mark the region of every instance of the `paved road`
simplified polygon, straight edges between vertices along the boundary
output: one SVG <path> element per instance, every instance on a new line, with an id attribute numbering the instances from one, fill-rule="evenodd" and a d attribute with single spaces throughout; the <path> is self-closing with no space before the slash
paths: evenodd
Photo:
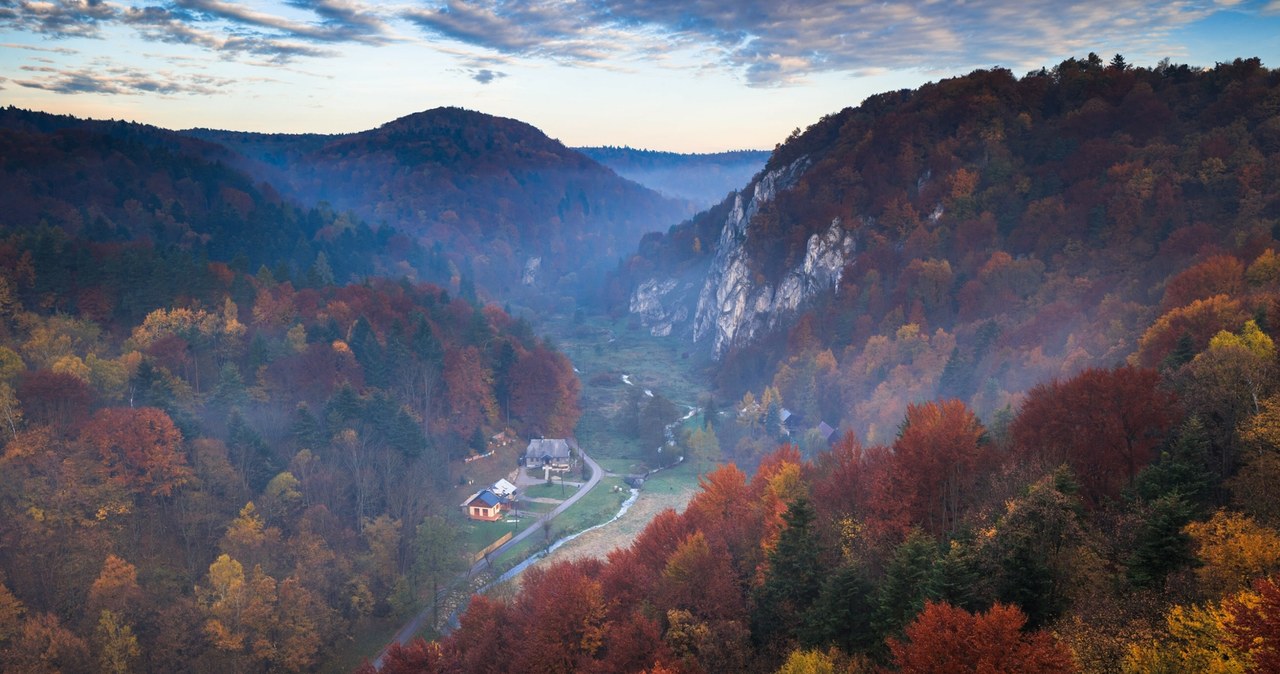
<path id="1" fill-rule="evenodd" d="M 530 536 L 542 530 L 543 526 L 570 507 L 592 490 L 602 479 L 604 472 L 597 463 L 582 450 L 581 456 L 592 472 L 589 480 L 571 496 L 544 516 L 538 519 L 531 525 L 514 536 L 501 546 L 490 553 L 489 558 L 497 558 Z M 392 643 L 407 645 L 422 628 L 432 612 L 432 606 L 426 606 L 397 632 Z M 486 568 L 489 563 L 487 559 L 481 559 L 469 568 L 465 573 L 458 576 L 450 586 L 466 581 Z M 392 644 L 388 644 L 379 654 L 374 663 L 375 668 L 380 668 L 387 649 Z M 447 589 L 442 591 L 442 595 L 447 594 Z"/>

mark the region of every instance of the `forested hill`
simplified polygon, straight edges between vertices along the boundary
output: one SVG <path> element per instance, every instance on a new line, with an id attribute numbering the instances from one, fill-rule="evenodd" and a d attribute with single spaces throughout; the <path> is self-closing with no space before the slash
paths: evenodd
<path id="1" fill-rule="evenodd" d="M 662 237 L 650 237 L 621 273 L 638 281 L 644 321 L 680 322 L 659 307 L 692 271 L 712 279 L 699 302 L 717 324 L 693 323 L 693 333 L 730 328 L 721 377 L 725 391 L 755 380 L 764 388 L 709 405 L 682 442 L 695 465 L 719 459 L 683 512 L 664 511 L 628 546 L 599 559 L 575 559 L 527 572 L 514 598 L 476 598 L 449 637 L 394 650 L 382 672 L 749 672 L 1153 674 L 1167 672 L 1280 672 L 1280 366 L 1275 342 L 1280 335 L 1280 73 L 1247 59 L 1203 69 L 1166 65 L 1142 70 L 1092 56 L 1020 78 L 991 70 L 880 97 L 822 120 L 776 150 L 765 173 L 737 198 Z M 777 303 L 809 292 L 797 308 Z"/>
<path id="2" fill-rule="evenodd" d="M 611 169 L 621 176 L 667 195 L 691 201 L 699 208 L 707 208 L 723 199 L 726 194 L 748 183 L 755 174 L 761 170 L 770 155 L 770 151 L 746 150 L 701 154 L 686 154 L 619 147 L 581 147 L 575 149 Z"/>
<path id="3" fill-rule="evenodd" d="M 251 275 L 176 247 L 158 248 L 147 242 L 95 242 L 72 238 L 54 227 L 33 227 L 0 236 L 0 653 L 0 671 L 13 672 L 187 671 L 314 671 L 351 650 L 351 635 L 416 611 L 455 570 L 466 546 L 450 513 L 469 492 L 467 473 L 507 471 L 514 447 L 473 467 L 463 459 L 494 451 L 494 435 L 570 435 L 578 416 L 578 380 L 567 358 L 495 306 L 482 307 L 433 285 L 378 278 L 336 285 L 319 272 L 301 284 L 276 278 L 266 267 Z"/>
<path id="4" fill-rule="evenodd" d="M 664 230 L 693 212 L 686 202 L 670 199 L 625 179 L 522 122 L 454 108 L 442 108 L 404 117 L 367 132 L 341 135 L 278 135 L 198 130 L 176 132 L 136 123 L 79 119 L 11 108 L 0 111 L 0 194 L 9 208 L 2 226 L 27 227 L 41 222 L 94 242 L 147 240 L 159 246 L 173 245 L 252 270 L 265 263 L 281 278 L 306 276 L 322 252 L 337 280 L 374 275 L 404 276 L 446 284 L 478 285 L 495 297 L 528 285 L 542 295 L 551 289 L 568 296 L 590 287 L 647 232 Z"/>
<path id="5" fill-rule="evenodd" d="M 98 243 L 146 242 L 158 248 L 179 250 L 235 265 L 239 270 L 252 272 L 265 264 L 279 280 L 300 279 L 319 273 L 327 282 L 377 275 L 400 275 L 446 283 L 451 275 L 439 252 L 430 253 L 416 240 L 398 234 L 392 227 L 370 228 L 368 224 L 325 205 L 306 207 L 279 195 L 274 187 L 232 167 L 239 157 L 226 147 L 151 126 L 124 122 L 88 120 L 9 108 L 0 111 L 0 199 L 5 205 L 0 231 L 29 232 L 40 225 L 60 230 L 67 239 Z M 55 298 L 60 309 L 72 309 L 75 296 L 62 294 Z"/>
<path id="6" fill-rule="evenodd" d="M 878 441 L 890 440 L 909 402 L 937 396 L 963 399 L 985 417 L 1015 403 L 1033 384 L 1091 366 L 1110 366 L 1134 355 L 1144 365 L 1159 365 L 1181 338 L 1202 349 L 1217 328 L 1240 329 L 1236 316 L 1270 311 L 1265 301 L 1187 309 L 1190 303 L 1244 288 L 1240 275 L 1224 271 L 1250 265 L 1275 244 L 1280 216 L 1280 120 L 1275 110 L 1280 74 L 1249 58 L 1204 69 L 1178 65 L 1138 68 L 1088 57 L 1017 77 L 1006 70 L 986 70 L 904 91 L 886 93 L 822 119 L 778 147 L 760 178 L 721 205 L 662 236 L 650 237 L 620 273 L 628 281 L 615 288 L 615 307 L 638 306 L 635 290 L 648 281 L 692 276 L 700 286 L 679 306 L 653 307 L 655 315 L 688 315 L 673 334 L 715 344 L 723 357 L 718 379 L 726 396 L 774 385 L 788 408 Z M 1155 319 L 1169 311 L 1193 312 L 1194 318 L 1165 320 L 1143 336 Z"/>
<path id="7" fill-rule="evenodd" d="M 663 230 L 691 214 L 691 208 L 624 179 L 523 122 L 456 108 L 438 108 L 398 119 L 368 131 L 335 136 L 290 136 L 195 130 L 185 133 L 230 147 L 250 159 L 243 168 L 271 182 L 302 203 L 326 202 L 341 210 L 350 210 L 369 222 L 388 225 L 417 237 L 439 242 L 478 283 L 495 290 L 509 290 L 524 281 L 549 285 L 563 280 L 567 288 L 598 275 L 630 250 L 645 232 Z M 522 273 L 533 258 L 539 259 L 527 277 Z"/>

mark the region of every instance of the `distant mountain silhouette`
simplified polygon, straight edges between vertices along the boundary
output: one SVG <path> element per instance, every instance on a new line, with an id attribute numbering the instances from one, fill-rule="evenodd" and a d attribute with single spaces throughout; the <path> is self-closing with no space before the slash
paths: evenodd
<path id="1" fill-rule="evenodd" d="M 621 176 L 669 196 L 690 201 L 699 209 L 708 208 L 722 200 L 726 195 L 750 181 L 753 176 L 763 168 L 771 153 L 763 150 L 746 150 L 701 154 L 686 154 L 619 147 L 582 147 L 577 150 L 614 171 Z"/>
<path id="2" fill-rule="evenodd" d="M 524 277 L 542 286 L 560 280 L 570 284 L 611 268 L 646 232 L 666 229 L 692 213 L 691 206 L 664 197 L 627 180 L 525 123 L 457 108 L 439 108 L 403 117 L 368 131 L 335 136 L 262 134 L 199 130 L 184 133 L 231 148 L 243 157 L 240 166 L 303 203 L 325 202 L 340 210 L 350 210 L 372 223 L 384 223 L 431 242 L 456 255 L 459 273 L 493 289 L 510 288 Z M 536 258 L 537 273 L 524 274 Z"/>

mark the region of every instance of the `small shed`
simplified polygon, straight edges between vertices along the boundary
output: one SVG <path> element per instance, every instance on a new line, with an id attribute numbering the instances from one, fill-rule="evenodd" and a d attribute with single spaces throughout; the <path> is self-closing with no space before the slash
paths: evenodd
<path id="1" fill-rule="evenodd" d="M 488 488 L 477 492 L 467 499 L 461 506 L 467 510 L 467 514 L 472 520 L 495 521 L 501 518 L 504 500 Z"/>
<path id="2" fill-rule="evenodd" d="M 516 486 L 505 479 L 500 479 L 489 488 L 493 493 L 503 500 L 510 500 L 516 491 Z"/>

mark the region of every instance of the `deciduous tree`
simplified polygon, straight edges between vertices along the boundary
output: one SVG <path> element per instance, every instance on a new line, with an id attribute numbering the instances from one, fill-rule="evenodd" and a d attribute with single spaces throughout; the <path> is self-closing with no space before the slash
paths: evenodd
<path id="1" fill-rule="evenodd" d="M 995 603 L 988 611 L 975 614 L 944 604 L 930 602 L 906 629 L 906 640 L 890 639 L 889 643 L 894 665 L 901 674 L 971 673 L 996 674 L 1041 674 L 1074 672 L 1075 668 L 1069 651 L 1046 632 L 1022 632 L 1026 617 L 1015 607 Z"/>
<path id="2" fill-rule="evenodd" d="M 168 496 L 191 479 L 191 473 L 182 451 L 182 435 L 165 412 L 155 408 L 107 408 L 98 411 L 82 430 L 81 439 L 98 452 L 108 472 L 113 479 L 132 492 L 154 496 Z"/>

